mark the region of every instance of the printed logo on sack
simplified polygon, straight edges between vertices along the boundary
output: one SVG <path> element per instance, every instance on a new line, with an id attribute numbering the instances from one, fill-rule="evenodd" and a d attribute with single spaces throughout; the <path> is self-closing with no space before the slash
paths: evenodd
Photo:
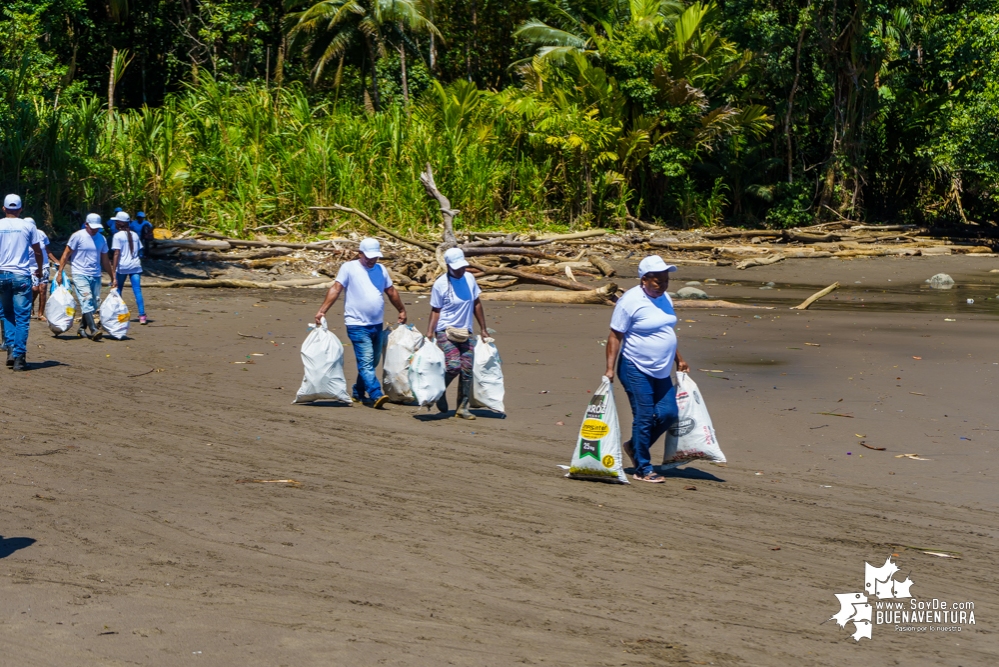
<path id="1" fill-rule="evenodd" d="M 687 409 L 687 404 L 690 398 L 690 394 L 685 391 L 679 391 L 676 396 L 677 405 L 679 410 L 682 411 Z"/>
<path id="2" fill-rule="evenodd" d="M 599 461 L 600 459 L 600 444 L 599 440 L 593 440 L 581 439 L 580 444 L 579 459 L 589 456 Z"/>
<path id="3" fill-rule="evenodd" d="M 606 394 L 600 394 L 592 397 L 587 407 L 586 418 L 601 418 L 606 410 Z"/>
<path id="4" fill-rule="evenodd" d="M 851 621 L 854 626 L 853 639 L 859 642 L 861 638 L 871 639 L 873 626 L 894 626 L 895 632 L 960 632 L 965 625 L 975 625 L 974 603 L 970 601 L 950 602 L 936 598 L 922 601 L 911 594 L 912 581 L 908 576 L 900 582 L 895 576 L 899 569 L 889 556 L 883 566 L 876 568 L 865 562 L 865 593 L 848 593 L 834 594 L 841 606 L 840 611 L 831 617 L 842 629 Z"/>
<path id="5" fill-rule="evenodd" d="M 587 440 L 599 440 L 605 437 L 609 432 L 610 428 L 606 423 L 598 419 L 588 418 L 584 420 L 581 429 L 581 437 Z"/>
<path id="6" fill-rule="evenodd" d="M 676 436 L 683 436 L 692 432 L 696 425 L 696 421 L 691 418 L 679 420 L 669 427 L 668 426 L 670 434 Z"/>

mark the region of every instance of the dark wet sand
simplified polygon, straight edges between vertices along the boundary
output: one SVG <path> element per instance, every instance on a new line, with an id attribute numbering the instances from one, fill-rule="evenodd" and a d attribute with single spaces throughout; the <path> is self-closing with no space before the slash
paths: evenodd
<path id="1" fill-rule="evenodd" d="M 129 341 L 56 340 L 35 325 L 29 351 L 33 372 L 7 375 L 0 436 L 2 524 L 0 550 L 0 651 L 4 663 L 23 665 L 496 665 L 995 665 L 999 657 L 996 469 L 999 291 L 997 258 L 944 257 L 923 259 L 795 260 L 753 269 L 682 267 L 673 285 L 711 277 L 743 286 L 704 287 L 714 297 L 779 306 L 772 310 L 682 310 L 679 343 L 708 402 L 729 465 L 694 464 L 661 485 L 614 486 L 563 479 L 584 405 L 601 377 L 609 307 L 486 304 L 506 366 L 508 419 L 422 421 L 416 409 L 290 405 L 302 376 L 298 350 L 322 291 L 146 290 L 152 325 L 134 328 Z M 917 597 L 975 602 L 977 624 L 959 633 L 900 633 L 882 625 L 858 645 L 828 617 L 839 610 L 834 594 L 863 590 L 864 562 L 880 565 L 891 552 Z M 786 308 L 835 279 L 845 288 L 802 314 Z M 955 276 L 960 288 L 946 294 L 920 289 L 921 281 L 940 270 Z M 961 560 L 935 557 L 899 545 L 959 551 Z M 406 294 L 413 318 L 426 318 L 427 300 Z M 301 481 L 301 488 L 235 481 L 286 478 Z M 622 423 L 629 425 L 627 401 L 618 387 Z M 344 339 L 338 307 L 330 319 Z M 913 452 L 930 461 L 895 458 Z"/>

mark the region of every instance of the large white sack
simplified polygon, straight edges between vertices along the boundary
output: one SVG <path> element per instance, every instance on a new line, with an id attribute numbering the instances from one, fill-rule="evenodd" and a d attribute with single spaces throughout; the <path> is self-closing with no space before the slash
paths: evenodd
<path id="1" fill-rule="evenodd" d="M 101 322 L 101 327 L 114 339 L 121 340 L 127 335 L 130 318 L 130 313 L 127 306 L 116 289 L 112 288 L 100 307 L 99 311 Z"/>
<path id="2" fill-rule="evenodd" d="M 629 483 L 623 469 L 620 431 L 612 383 L 605 376 L 588 404 L 580 429 L 567 478 L 594 479 L 614 482 Z"/>
<path id="3" fill-rule="evenodd" d="M 665 441 L 665 454 L 663 464 L 665 468 L 673 468 L 697 460 L 705 460 L 720 463 L 726 462 L 726 458 L 719 446 L 711 420 L 702 396 L 696 384 L 687 373 L 677 372 L 677 389 L 678 421 L 667 430 Z"/>
<path id="4" fill-rule="evenodd" d="M 409 383 L 416 403 L 421 406 L 428 406 L 434 404 L 443 394 L 445 390 L 445 354 L 432 339 L 426 338 L 421 346 L 413 355 L 408 370 Z"/>
<path id="5" fill-rule="evenodd" d="M 44 313 L 50 330 L 55 334 L 60 334 L 66 332 L 72 327 L 76 310 L 74 296 L 67 288 L 68 282 L 63 274 L 63 282 L 59 283 L 58 279 L 53 283 L 54 288 L 48 298 Z"/>
<path id="6" fill-rule="evenodd" d="M 320 326 L 313 329 L 302 344 L 301 355 L 304 367 L 304 378 L 293 403 L 304 403 L 322 400 L 336 400 L 347 403 L 351 402 L 343 369 L 343 346 L 335 334 L 328 329 L 326 319 L 323 318 Z"/>
<path id="7" fill-rule="evenodd" d="M 411 358 L 424 342 L 424 336 L 411 324 L 405 324 L 397 327 L 388 334 L 385 348 L 383 354 L 383 389 L 390 401 L 397 403 L 404 403 L 413 401 L 414 397 L 409 380 L 409 369 Z"/>
<path id="8" fill-rule="evenodd" d="M 480 335 L 477 339 L 473 354 L 473 373 L 472 391 L 470 399 L 471 407 L 484 408 L 501 413 L 505 413 L 504 400 L 504 382 L 500 356 L 493 338 L 484 338 Z"/>

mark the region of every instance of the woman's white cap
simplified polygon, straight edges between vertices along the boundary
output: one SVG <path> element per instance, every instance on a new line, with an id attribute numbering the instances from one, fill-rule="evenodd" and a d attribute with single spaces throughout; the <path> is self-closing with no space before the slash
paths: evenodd
<path id="1" fill-rule="evenodd" d="M 115 214 L 114 219 L 117 222 L 130 222 L 131 219 L 128 213 L 124 211 L 120 211 Z"/>
<path id="2" fill-rule="evenodd" d="M 456 270 L 465 267 L 469 265 L 461 248 L 454 247 L 447 250 L 444 254 L 444 260 L 448 267 Z"/>
<path id="3" fill-rule="evenodd" d="M 102 229 L 103 226 L 100 215 L 95 213 L 89 213 L 86 218 L 86 224 L 90 227 L 96 229 Z"/>
<path id="4" fill-rule="evenodd" d="M 367 259 L 376 258 L 381 258 L 383 255 L 380 249 L 380 244 L 378 240 L 373 238 L 364 238 L 359 245 L 359 250 Z"/>
<path id="5" fill-rule="evenodd" d="M 16 210 L 20 210 L 22 207 L 22 200 L 18 195 L 14 194 L 8 194 L 5 198 L 3 203 L 4 208 L 12 211 Z"/>
<path id="6" fill-rule="evenodd" d="M 658 254 L 644 258 L 639 264 L 638 269 L 638 274 L 641 279 L 646 273 L 656 272 L 675 272 L 678 268 L 674 265 L 668 265 Z"/>

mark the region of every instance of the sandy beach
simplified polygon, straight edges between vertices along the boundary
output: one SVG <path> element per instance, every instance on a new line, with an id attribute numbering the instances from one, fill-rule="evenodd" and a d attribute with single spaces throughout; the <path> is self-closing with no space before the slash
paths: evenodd
<path id="1" fill-rule="evenodd" d="M 712 297 L 773 308 L 680 310 L 679 345 L 708 404 L 728 464 L 690 464 L 662 484 L 611 485 L 564 479 L 589 393 L 600 383 L 610 307 L 486 303 L 486 313 L 505 363 L 507 419 L 443 420 L 412 407 L 392 405 L 385 411 L 329 404 L 291 405 L 303 373 L 298 349 L 324 293 L 315 289 L 255 290 L 147 289 L 148 327 L 133 326 L 129 340 L 94 343 L 31 326 L 27 373 L 5 375 L 1 431 L 0 654 L 17 665 L 675 665 L 996 665 L 999 661 L 999 557 L 997 547 L 999 420 L 995 406 L 999 369 L 999 276 L 994 256 L 798 260 L 752 269 L 681 266 L 670 289 L 712 278 L 721 284 L 702 286 Z M 976 624 L 951 633 L 909 633 L 884 624 L 859 643 L 829 618 L 840 609 L 835 594 L 864 590 L 864 562 L 880 566 L 891 554 L 918 598 L 974 602 Z M 787 309 L 834 280 L 843 287 L 805 312 Z M 423 328 L 429 309 L 426 298 L 405 294 L 412 322 Z M 953 291 L 930 290 L 922 281 L 943 270 L 958 282 Z M 626 396 L 615 383 L 625 438 L 631 426 Z M 331 327 L 346 342 L 339 302 L 330 313 Z M 283 478 L 300 484 L 237 483 Z M 347 349 L 347 375 L 353 382 L 353 354 Z M 618 270 L 633 277 L 638 258 Z"/>

